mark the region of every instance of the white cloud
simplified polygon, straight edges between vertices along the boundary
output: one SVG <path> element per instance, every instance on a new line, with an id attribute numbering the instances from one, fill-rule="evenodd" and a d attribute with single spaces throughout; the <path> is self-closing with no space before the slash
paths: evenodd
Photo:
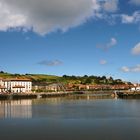
<path id="1" fill-rule="evenodd" d="M 137 44 L 136 44 L 134 48 L 133 48 L 131 52 L 132 52 L 133 55 L 140 55 L 140 43 L 139 43 Z"/>
<path id="2" fill-rule="evenodd" d="M 24 15 L 12 12 L 11 13 L 8 9 L 9 7 L 7 5 L 3 4 L 0 2 L 0 30 L 5 31 L 8 29 L 13 27 L 14 28 L 24 25 L 26 21 L 25 18 L 25 16 Z"/>
<path id="3" fill-rule="evenodd" d="M 100 64 L 103 65 L 107 64 L 107 61 L 103 59 L 101 61 L 100 59 Z"/>
<path id="4" fill-rule="evenodd" d="M 107 48 L 110 48 L 116 45 L 117 44 L 117 40 L 115 38 L 111 38 L 109 43 L 107 44 Z"/>
<path id="5" fill-rule="evenodd" d="M 39 34 L 44 35 L 57 30 L 66 31 L 70 28 L 72 28 L 80 25 L 86 22 L 88 19 L 93 18 L 102 19 L 107 21 L 108 23 L 113 24 L 115 23 L 116 19 L 121 19 L 121 22 L 125 24 L 140 23 L 140 11 L 135 11 L 132 15 L 122 14 L 112 14 L 112 12 L 116 12 L 118 10 L 119 0 L 75 0 L 77 1 L 69 0 L 16 0 L 0 0 L 0 31 L 6 31 L 12 28 L 12 29 L 16 29 L 16 30 L 22 27 L 23 31 L 33 30 L 35 32 Z M 140 0 L 131 0 L 130 3 L 136 4 L 140 4 Z"/>
<path id="6" fill-rule="evenodd" d="M 129 67 L 125 66 L 120 69 L 124 72 L 140 72 L 140 64 L 137 65 L 132 67 Z"/>
<path id="7" fill-rule="evenodd" d="M 75 0 L 77 1 L 71 0 L 21 0 L 0 0 L 0 29 L 1 31 L 5 31 L 11 28 L 24 27 L 25 30 L 29 30 L 31 29 L 35 32 L 44 35 L 54 31 L 59 30 L 65 31 L 69 29 L 70 28 L 75 27 L 82 24 L 88 20 L 90 18 L 97 17 L 101 17 L 102 13 L 100 12 L 106 12 L 104 11 L 112 12 L 116 11 L 118 8 L 117 9 L 118 0 L 111 0 L 107 1 L 105 0 L 104 4 L 103 4 L 98 0 Z"/>
<path id="8" fill-rule="evenodd" d="M 133 23 L 134 21 L 134 17 L 132 16 L 127 15 L 123 14 L 122 17 L 122 23 Z"/>
<path id="9" fill-rule="evenodd" d="M 124 66 L 120 69 L 124 72 L 129 72 L 130 70 L 128 67 Z"/>
<path id="10" fill-rule="evenodd" d="M 130 0 L 130 3 L 138 6 L 139 4 L 140 6 L 140 0 Z"/>
<path id="11" fill-rule="evenodd" d="M 132 15 L 128 15 L 124 14 L 121 15 L 122 19 L 122 23 L 130 23 L 128 24 L 133 23 L 139 23 L 140 21 L 140 11 L 135 11 Z"/>
<path id="12" fill-rule="evenodd" d="M 97 45 L 97 48 L 100 48 L 106 51 L 115 46 L 116 44 L 117 46 L 117 42 L 116 38 L 112 37 L 108 43 L 101 45 Z"/>

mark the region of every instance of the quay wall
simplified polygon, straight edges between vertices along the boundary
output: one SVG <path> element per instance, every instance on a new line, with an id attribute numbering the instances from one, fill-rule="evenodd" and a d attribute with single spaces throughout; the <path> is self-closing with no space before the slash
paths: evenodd
<path id="1" fill-rule="evenodd" d="M 114 94 L 113 93 L 113 91 L 64 91 L 62 92 L 58 92 L 42 93 L 33 93 L 27 94 L 23 93 L 25 94 L 21 93 L 7 94 L 0 94 L 0 100 L 15 99 L 30 99 L 41 98 L 56 97 L 63 97 L 71 95 L 82 94 L 100 94 L 107 95 L 105 94 L 110 95 Z"/>

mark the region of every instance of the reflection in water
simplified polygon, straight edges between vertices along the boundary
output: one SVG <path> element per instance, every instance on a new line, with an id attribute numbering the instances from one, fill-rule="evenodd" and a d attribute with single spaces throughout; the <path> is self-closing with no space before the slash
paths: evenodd
<path id="1" fill-rule="evenodd" d="M 84 95 L 79 95 L 69 96 L 68 99 L 74 99 L 83 100 L 87 100 L 100 99 L 110 99 L 115 98 L 110 94 L 82 94 Z"/>
<path id="2" fill-rule="evenodd" d="M 60 113 L 60 114 L 62 113 L 65 106 L 63 106 L 63 103 L 69 103 L 69 101 L 74 100 L 87 100 L 102 99 L 111 98 L 111 96 L 109 95 L 105 95 L 101 96 L 95 95 L 89 94 L 91 95 L 85 94 L 87 95 L 76 95 L 64 97 L 50 98 L 43 99 L 27 100 L 14 100 L 0 101 L 0 118 L 32 118 L 33 116 L 38 117 L 39 117 L 40 113 L 43 114 L 43 118 L 45 116 L 49 116 L 53 114 Z M 40 105 L 45 104 L 45 107 Z M 60 109 L 60 104 L 62 104 L 61 108 Z M 41 106 L 39 108 L 38 104 L 39 105 Z M 35 106 L 36 104 L 37 106 Z M 53 112 L 52 110 L 53 108 Z M 54 106 L 51 106 L 52 105 Z"/>
<path id="3" fill-rule="evenodd" d="M 32 100 L 9 100 L 7 101 L 0 101 L 0 118 L 32 118 Z"/>
<path id="4" fill-rule="evenodd" d="M 70 114 L 69 115 L 70 108 L 72 109 L 71 110 L 75 108 L 74 106 L 69 107 L 69 104 L 73 102 L 75 105 L 77 101 L 80 101 L 82 105 L 83 104 L 86 103 L 81 101 L 84 101 L 100 99 L 108 99 L 113 98 L 109 95 L 101 95 L 89 94 L 91 95 L 85 94 L 87 95 L 76 95 L 64 97 L 48 98 L 41 99 L 27 100 L 14 100 L 0 101 L 0 118 L 25 118 L 44 117 L 51 117 L 49 116 L 58 117 L 62 117 L 66 115 L 67 115 L 67 118 Z"/>
<path id="5" fill-rule="evenodd" d="M 0 118 L 19 118 L 17 119 L 0 119 L 0 139 L 3 140 L 32 140 L 30 139 L 37 140 L 71 140 L 75 139 L 80 140 L 139 140 L 140 138 L 140 100 L 128 100 L 116 99 L 118 100 L 113 99 L 105 100 L 109 98 L 102 96 L 98 96 L 91 95 L 87 96 L 83 95 L 78 95 L 66 97 L 38 99 L 32 100 L 10 101 L 0 101 Z M 106 99 L 99 100 L 102 97 Z M 22 119 L 24 118 L 32 118 L 30 119 Z"/>
<path id="6" fill-rule="evenodd" d="M 37 99 L 33 100 L 33 104 L 43 103 L 41 104 L 46 103 L 46 101 L 53 104 L 57 104 L 56 105 L 63 100 L 86 100 L 101 99 L 112 99 L 115 97 L 110 94 L 85 94 L 79 95 L 81 94 L 77 95 L 79 94 L 75 95 L 71 95 L 63 97 L 55 97 L 49 98 Z"/>

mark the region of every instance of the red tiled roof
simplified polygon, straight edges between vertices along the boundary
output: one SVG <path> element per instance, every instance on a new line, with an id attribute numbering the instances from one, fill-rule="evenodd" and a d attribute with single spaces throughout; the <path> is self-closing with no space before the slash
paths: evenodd
<path id="1" fill-rule="evenodd" d="M 32 81 L 29 79 L 22 79 L 15 78 L 11 79 L 4 79 L 4 81 Z"/>

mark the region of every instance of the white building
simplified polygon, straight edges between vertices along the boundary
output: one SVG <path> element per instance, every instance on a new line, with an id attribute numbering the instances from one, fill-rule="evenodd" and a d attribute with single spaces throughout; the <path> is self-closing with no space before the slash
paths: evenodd
<path id="1" fill-rule="evenodd" d="M 15 93 L 30 93 L 32 89 L 32 83 L 30 79 L 20 79 L 16 78 L 14 79 L 1 79 L 0 82 L 0 92 L 4 92 Z"/>
<path id="2" fill-rule="evenodd" d="M 0 93 L 3 92 L 7 91 L 6 90 L 6 86 L 5 88 L 4 83 L 2 79 L 0 79 Z"/>
<path id="3" fill-rule="evenodd" d="M 136 87 L 136 91 L 140 91 L 140 87 Z"/>
<path id="4" fill-rule="evenodd" d="M 129 90 L 133 91 L 140 91 L 140 87 L 134 87 Z"/>

